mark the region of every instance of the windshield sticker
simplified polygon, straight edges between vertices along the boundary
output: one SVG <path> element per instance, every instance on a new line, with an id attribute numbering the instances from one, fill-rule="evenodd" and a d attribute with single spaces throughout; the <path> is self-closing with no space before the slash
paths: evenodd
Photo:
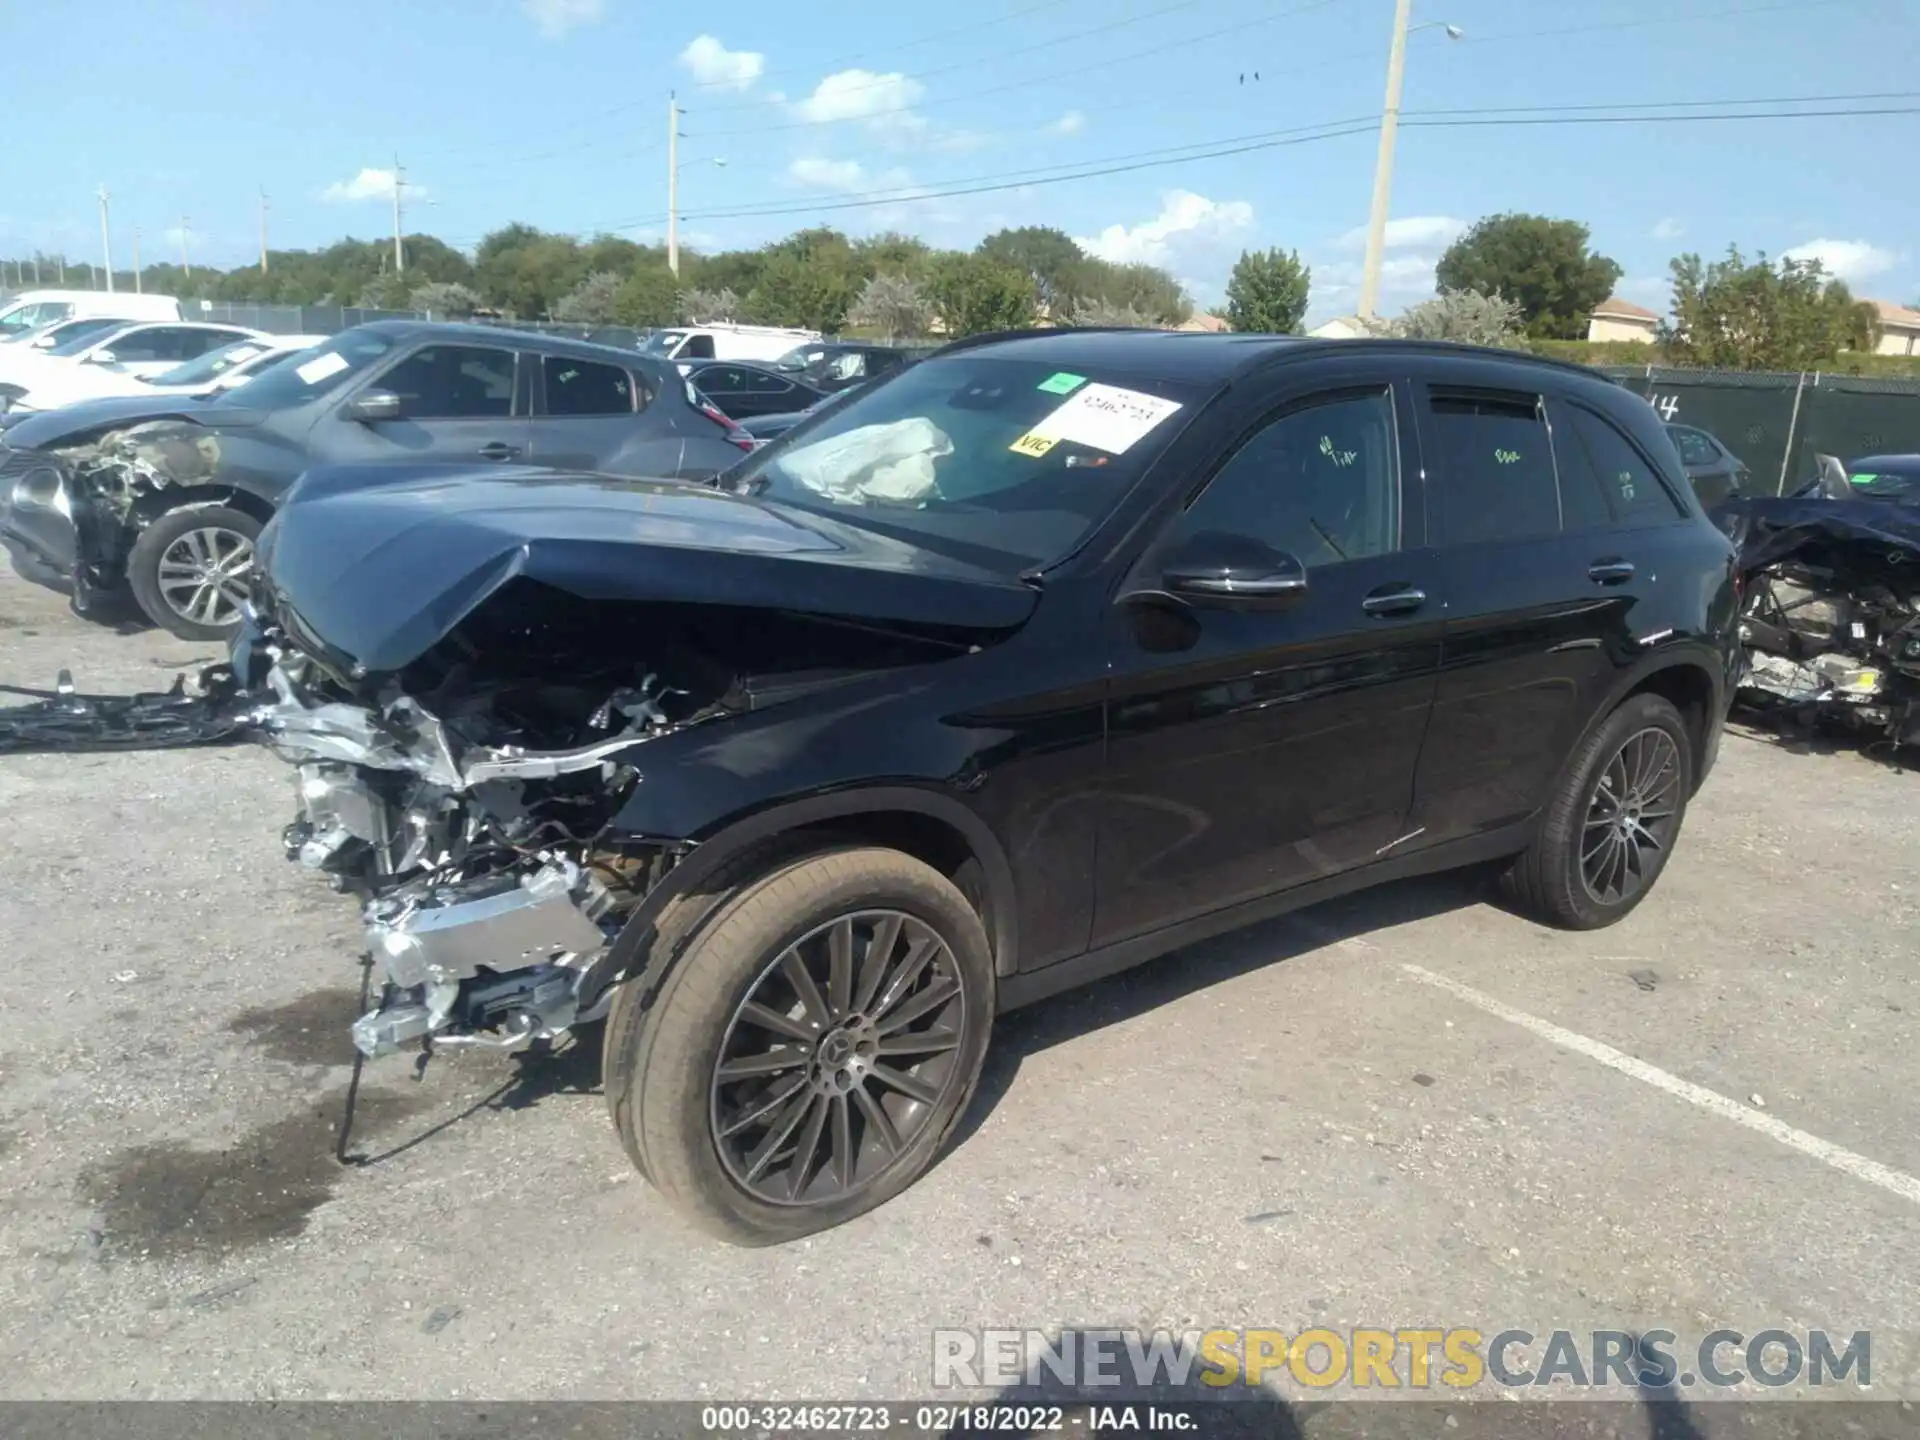
<path id="1" fill-rule="evenodd" d="M 1037 458 L 1046 455 L 1057 443 L 1057 437 L 1041 435 L 1033 431 L 1029 431 L 1016 439 L 1008 448 L 1013 452 Z"/>
<path id="2" fill-rule="evenodd" d="M 1122 455 L 1169 416 L 1181 409 L 1181 403 L 1115 386 L 1095 383 L 1083 388 L 1027 432 L 1031 436 L 1067 441 Z"/>
<path id="3" fill-rule="evenodd" d="M 1870 485 L 1879 478 L 1876 473 L 1860 472 L 1850 476 L 1850 483 L 1854 485 Z"/>
<path id="4" fill-rule="evenodd" d="M 1057 372 L 1036 386 L 1042 392 L 1065 395 L 1070 393 L 1086 382 L 1085 377 L 1067 372 Z"/>
<path id="5" fill-rule="evenodd" d="M 316 384 L 348 368 L 349 362 L 346 357 L 336 352 L 330 352 L 298 366 L 295 372 L 301 381 L 309 385 Z"/>

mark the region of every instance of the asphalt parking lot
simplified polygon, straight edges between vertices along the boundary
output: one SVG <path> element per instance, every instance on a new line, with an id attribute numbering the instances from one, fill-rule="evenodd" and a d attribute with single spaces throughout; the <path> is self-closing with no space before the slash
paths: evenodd
<path id="1" fill-rule="evenodd" d="M 351 1169 L 333 1163 L 357 980 L 352 907 L 280 855 L 287 771 L 253 749 L 0 759 L 0 1021 L 0 1395 L 9 1398 L 903 1397 L 926 1394 L 935 1327 L 1433 1326 L 1873 1331 L 1874 1394 L 1920 1400 L 1920 983 L 1920 769 L 1733 734 L 1655 896 L 1621 927 L 1584 936 L 1544 930 L 1493 905 L 1472 878 L 1406 884 L 1315 909 L 1003 1019 L 974 1116 L 944 1163 L 902 1198 L 838 1231 L 783 1250 L 727 1250 L 687 1230 L 628 1168 L 606 1119 L 591 1054 L 527 1063 L 489 1053 L 442 1053 L 417 1082 L 405 1058 L 369 1067 Z M 212 652 L 153 632 L 122 634 L 69 616 L 63 599 L 0 567 L 0 681 L 46 684 L 67 664 L 84 690 L 156 689 Z"/>

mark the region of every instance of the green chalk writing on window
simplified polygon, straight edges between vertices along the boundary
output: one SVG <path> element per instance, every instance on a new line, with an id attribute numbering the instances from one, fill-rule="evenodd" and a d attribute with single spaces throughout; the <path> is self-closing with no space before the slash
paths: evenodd
<path id="1" fill-rule="evenodd" d="M 1506 449 L 1496 449 L 1494 455 L 1497 462 L 1504 465 L 1510 465 L 1519 462 L 1522 458 L 1520 452 Z"/>
<path id="2" fill-rule="evenodd" d="M 1336 465 L 1343 468 L 1352 465 L 1357 459 L 1357 451 L 1337 449 L 1329 436 L 1324 435 L 1320 438 L 1319 449 L 1322 454 L 1332 459 Z"/>

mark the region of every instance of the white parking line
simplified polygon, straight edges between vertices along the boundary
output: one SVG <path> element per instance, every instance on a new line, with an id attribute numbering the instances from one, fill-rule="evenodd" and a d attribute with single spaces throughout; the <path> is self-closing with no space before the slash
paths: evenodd
<path id="1" fill-rule="evenodd" d="M 1920 1178 L 1892 1168 L 1786 1124 L 1772 1116 L 1676 1076 L 1607 1045 L 1510 1006 L 1456 980 L 1412 964 L 1402 964 L 1403 971 L 1420 982 L 1445 991 L 1468 1004 L 1522 1028 L 1552 1044 L 1581 1055 L 1763 1135 L 1845 1173 L 1920 1205 Z"/>

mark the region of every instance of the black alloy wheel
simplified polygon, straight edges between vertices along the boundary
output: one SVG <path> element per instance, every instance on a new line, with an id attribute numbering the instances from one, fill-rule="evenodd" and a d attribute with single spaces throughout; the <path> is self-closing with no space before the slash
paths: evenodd
<path id="1" fill-rule="evenodd" d="M 1599 772 L 1583 824 L 1580 872 L 1587 895 L 1603 905 L 1617 905 L 1635 898 L 1659 869 L 1659 860 L 1669 849 L 1680 811 L 1680 786 L 1684 773 L 1677 744 L 1664 728 L 1649 725 L 1628 736 Z"/>
<path id="2" fill-rule="evenodd" d="M 872 909 L 841 915 L 805 934 L 775 957 L 752 985 L 728 1027 L 711 1080 L 711 1125 L 715 1148 L 731 1179 L 762 1201 L 780 1205 L 831 1204 L 845 1199 L 880 1180 L 910 1152 L 921 1131 L 970 1076 L 956 1060 L 970 1020 L 966 990 L 949 946 L 924 922 L 895 909 Z"/>

